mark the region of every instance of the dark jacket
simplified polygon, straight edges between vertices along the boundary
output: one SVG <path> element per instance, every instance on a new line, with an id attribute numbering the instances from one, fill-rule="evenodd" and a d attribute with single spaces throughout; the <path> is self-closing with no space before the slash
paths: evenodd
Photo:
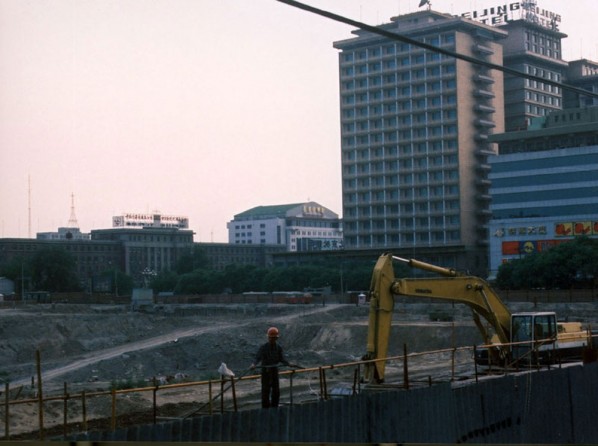
<path id="1" fill-rule="evenodd" d="M 281 364 L 289 366 L 289 362 L 285 359 L 282 347 L 278 344 L 272 344 L 268 342 L 260 346 L 255 358 L 254 364 L 260 364 L 263 366 L 273 366 Z"/>

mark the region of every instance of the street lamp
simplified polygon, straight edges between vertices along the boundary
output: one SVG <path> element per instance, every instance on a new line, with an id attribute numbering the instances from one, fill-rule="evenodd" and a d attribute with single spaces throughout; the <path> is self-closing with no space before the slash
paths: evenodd
<path id="1" fill-rule="evenodd" d="M 143 277 L 144 283 L 144 288 L 148 288 L 148 283 L 151 277 L 155 277 L 157 274 L 155 271 L 148 267 L 146 267 L 141 273 Z"/>

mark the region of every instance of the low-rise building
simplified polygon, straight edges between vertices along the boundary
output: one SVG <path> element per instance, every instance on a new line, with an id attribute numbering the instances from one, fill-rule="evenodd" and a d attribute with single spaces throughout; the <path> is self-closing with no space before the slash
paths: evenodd
<path id="1" fill-rule="evenodd" d="M 336 213 L 315 202 L 262 206 L 255 207 L 234 216 L 234 219 L 227 224 L 229 235 L 229 243 L 236 245 L 270 245 L 285 246 L 287 251 L 292 252 L 317 251 L 325 251 L 341 249 L 343 244 L 343 237 L 341 221 Z"/>
<path id="2" fill-rule="evenodd" d="M 141 228 L 115 228 L 91 230 L 92 241 L 108 241 L 115 242 L 119 245 L 122 258 L 122 270 L 136 282 L 143 282 L 143 271 L 147 269 L 158 273 L 175 269 L 176 263 L 180 257 L 193 247 L 193 231 L 173 228 L 162 228 L 145 227 Z"/>

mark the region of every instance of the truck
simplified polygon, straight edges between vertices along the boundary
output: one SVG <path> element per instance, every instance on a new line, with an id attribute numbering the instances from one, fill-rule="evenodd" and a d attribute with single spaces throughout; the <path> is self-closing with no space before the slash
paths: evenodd
<path id="1" fill-rule="evenodd" d="M 378 258 L 373 271 L 369 293 L 370 303 L 368 321 L 367 350 L 363 359 L 368 361 L 365 370 L 365 380 L 371 383 L 384 383 L 387 352 L 391 331 L 394 296 L 429 298 L 465 304 L 471 308 L 473 320 L 483 339 L 484 344 L 476 349 L 475 362 L 481 365 L 499 365 L 507 367 L 522 364 L 553 363 L 566 360 L 580 360 L 585 354 L 587 358 L 596 355 L 592 345 L 592 333 L 579 322 L 558 322 L 556 313 L 547 311 L 512 313 L 486 281 L 478 277 L 461 273 L 455 269 L 438 266 L 412 259 L 404 259 L 385 252 Z M 434 273 L 435 277 L 395 278 L 392 260 L 405 263 L 412 268 Z"/>

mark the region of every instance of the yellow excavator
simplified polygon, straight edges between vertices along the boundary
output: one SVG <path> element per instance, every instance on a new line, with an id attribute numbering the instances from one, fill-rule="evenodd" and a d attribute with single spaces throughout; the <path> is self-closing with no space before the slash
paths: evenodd
<path id="1" fill-rule="evenodd" d="M 464 275 L 453 269 L 437 266 L 412 259 L 405 259 L 386 253 L 380 256 L 374 268 L 369 293 L 370 302 L 366 360 L 382 359 L 387 357 L 395 295 L 437 299 L 466 304 L 471 308 L 473 319 L 483 338 L 485 345 L 477 349 L 475 361 L 481 365 L 497 364 L 506 365 L 533 360 L 549 363 L 567 359 L 580 359 L 584 350 L 592 345 L 591 331 L 583 328 L 580 322 L 558 322 L 554 312 L 536 312 L 512 313 L 493 290 L 488 283 L 479 277 Z M 411 267 L 434 273 L 440 277 L 395 279 L 392 260 L 404 262 Z M 372 383 L 384 383 L 386 360 L 368 362 L 365 372 L 365 381 Z"/>

